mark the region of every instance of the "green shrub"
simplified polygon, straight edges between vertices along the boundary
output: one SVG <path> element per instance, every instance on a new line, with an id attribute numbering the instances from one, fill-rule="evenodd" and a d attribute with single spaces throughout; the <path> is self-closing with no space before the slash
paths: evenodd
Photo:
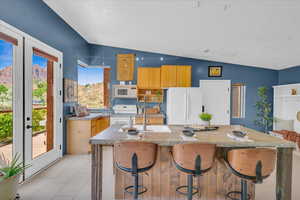
<path id="1" fill-rule="evenodd" d="M 1 114 L 0 115 L 0 143 L 3 142 L 8 142 L 12 140 L 13 134 L 13 117 L 12 113 L 3 113 Z M 40 121 L 42 121 L 46 119 L 46 113 L 47 113 L 46 109 L 41 109 L 43 110 L 33 110 L 32 113 L 32 120 L 33 132 L 36 132 L 41 131 L 46 129 L 46 127 L 40 125 Z"/>
<path id="2" fill-rule="evenodd" d="M 0 114 L 0 142 L 4 140 L 7 140 L 12 139 L 13 131 L 13 118 L 12 113 L 3 113 L 5 114 Z"/>
<path id="3" fill-rule="evenodd" d="M 43 110 L 33 110 L 32 115 L 32 120 L 33 132 L 35 132 L 40 131 L 45 129 L 45 126 L 41 126 L 40 123 L 40 121 L 42 121 L 46 119 L 46 113 L 47 113 L 46 109 L 41 109 Z"/>
<path id="4" fill-rule="evenodd" d="M 199 115 L 199 118 L 204 121 L 210 121 L 212 119 L 212 115 L 208 113 L 203 113 Z"/>

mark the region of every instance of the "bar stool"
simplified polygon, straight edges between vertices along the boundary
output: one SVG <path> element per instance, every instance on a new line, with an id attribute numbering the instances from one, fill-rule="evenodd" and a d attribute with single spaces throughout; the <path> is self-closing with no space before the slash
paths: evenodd
<path id="1" fill-rule="evenodd" d="M 193 196 L 199 192 L 198 188 L 193 186 L 193 176 L 198 176 L 202 175 L 207 172 L 211 169 L 214 161 L 215 156 L 216 146 L 211 144 L 178 144 L 173 147 L 172 154 L 173 160 L 175 165 L 177 169 L 187 174 L 187 185 L 177 187 L 176 190 L 177 193 L 187 196 L 187 200 L 192 200 Z M 180 191 L 184 188 L 187 192 Z"/>
<path id="2" fill-rule="evenodd" d="M 273 171 L 275 167 L 276 157 L 276 150 L 272 149 L 264 148 L 250 148 L 246 149 L 234 149 L 228 151 L 225 159 L 225 163 L 232 173 L 241 178 L 241 191 L 232 191 L 226 194 L 226 198 L 233 200 L 240 200 L 232 196 L 235 195 L 240 195 L 242 200 L 248 200 L 252 197 L 247 193 L 247 180 L 249 180 L 256 184 L 257 183 L 262 183 L 264 178 L 265 180 Z"/>
<path id="3" fill-rule="evenodd" d="M 156 161 L 156 157 L 157 145 L 152 143 L 144 142 L 131 142 L 119 142 L 114 145 L 115 161 L 116 165 L 119 169 L 132 174 L 133 178 L 133 185 L 125 188 L 124 191 L 132 195 L 134 200 L 138 200 L 138 196 L 146 192 L 147 188 L 143 186 L 138 184 L 139 173 L 147 171 L 153 167 Z"/>

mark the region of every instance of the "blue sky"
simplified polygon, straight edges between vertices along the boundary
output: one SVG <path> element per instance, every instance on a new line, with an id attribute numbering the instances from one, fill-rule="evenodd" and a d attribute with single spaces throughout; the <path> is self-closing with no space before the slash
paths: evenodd
<path id="1" fill-rule="evenodd" d="M 3 41 L 5 40 L 0 40 L 0 70 L 8 66 L 12 66 L 13 60 L 13 45 L 10 43 Z M 42 67 L 46 67 L 47 65 L 47 59 L 44 58 L 39 56 L 33 55 L 33 65 L 37 64 L 41 66 Z"/>
<path id="2" fill-rule="evenodd" d="M 82 85 L 103 82 L 103 69 L 101 68 L 85 68 L 78 66 L 78 83 Z M 13 45 L 9 43 L 2 40 L 0 40 L 0 70 L 8 66 L 12 66 L 13 58 Z M 33 55 L 33 65 L 37 64 L 41 66 L 42 67 L 46 67 L 47 65 L 47 59 L 44 58 L 39 56 Z"/>
<path id="3" fill-rule="evenodd" d="M 13 55 L 12 46 L 14 46 L 10 43 L 6 42 L 2 40 L 0 40 L 0 70 L 4 68 L 4 67 L 11 66 L 12 64 L 12 53 Z"/>
<path id="4" fill-rule="evenodd" d="M 36 65 L 37 64 L 44 68 L 45 67 L 47 66 L 47 59 L 40 56 L 38 56 L 34 54 L 33 57 L 33 65 Z"/>
<path id="5" fill-rule="evenodd" d="M 103 82 L 103 68 L 86 68 L 79 66 L 78 67 L 78 84 L 81 85 L 91 84 L 96 83 Z"/>

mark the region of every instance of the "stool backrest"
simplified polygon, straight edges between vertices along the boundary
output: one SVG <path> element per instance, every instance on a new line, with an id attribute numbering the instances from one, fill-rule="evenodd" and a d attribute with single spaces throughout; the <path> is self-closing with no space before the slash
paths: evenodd
<path id="1" fill-rule="evenodd" d="M 181 167 L 185 169 L 191 170 L 195 170 L 195 160 L 199 154 L 201 157 L 201 170 L 205 170 L 211 168 L 215 157 L 216 145 L 208 144 L 178 144 L 173 147 L 173 157 L 175 162 Z"/>
<path id="2" fill-rule="evenodd" d="M 264 176 L 269 176 L 273 171 L 275 167 L 276 157 L 276 150 L 272 149 L 264 148 L 252 148 L 250 149 L 238 149 L 230 150 L 227 154 L 227 160 L 231 167 L 236 171 L 243 175 L 256 177 L 256 172 L 257 164 L 260 160 L 262 166 L 261 171 L 261 175 Z"/>
<path id="3" fill-rule="evenodd" d="M 143 142 L 119 142 L 114 145 L 115 162 L 120 166 L 127 168 L 132 168 L 132 157 L 134 154 L 134 152 L 137 156 L 138 160 L 138 166 L 137 166 L 139 169 L 148 167 L 154 164 L 156 159 L 156 157 L 157 145 L 153 143 Z"/>

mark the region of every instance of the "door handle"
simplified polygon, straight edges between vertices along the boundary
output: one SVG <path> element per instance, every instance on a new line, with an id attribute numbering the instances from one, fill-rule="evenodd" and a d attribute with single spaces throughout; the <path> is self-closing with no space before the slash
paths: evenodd
<path id="1" fill-rule="evenodd" d="M 27 124 L 26 129 L 30 129 L 34 127 L 30 125 L 28 125 Z"/>

